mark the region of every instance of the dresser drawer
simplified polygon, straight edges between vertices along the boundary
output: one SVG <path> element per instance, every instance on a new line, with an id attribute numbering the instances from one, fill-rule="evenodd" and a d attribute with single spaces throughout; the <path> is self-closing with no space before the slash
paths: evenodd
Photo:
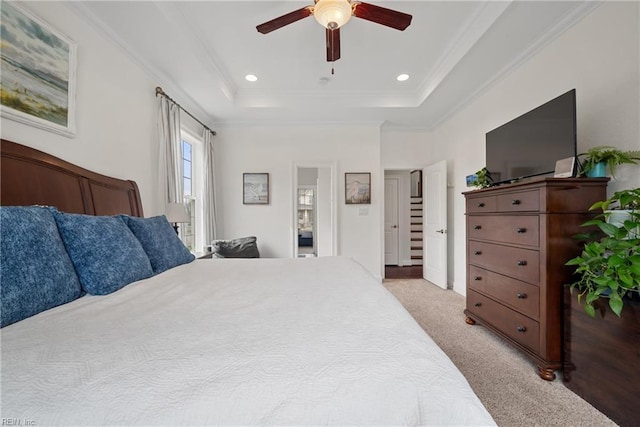
<path id="1" fill-rule="evenodd" d="M 508 212 L 539 211 L 540 207 L 540 199 L 539 190 L 533 190 L 497 195 L 497 208 L 499 212 Z"/>
<path id="2" fill-rule="evenodd" d="M 495 196 L 487 196 L 485 197 L 481 197 L 467 198 L 466 203 L 466 213 L 474 213 L 497 212 L 497 201 Z"/>
<path id="3" fill-rule="evenodd" d="M 468 240 L 468 262 L 473 265 L 477 266 L 536 285 L 539 284 L 540 270 L 539 251 L 505 246 L 501 245 Z"/>
<path id="4" fill-rule="evenodd" d="M 489 216 L 469 216 L 467 221 L 468 227 L 467 231 L 469 238 L 476 239 L 489 240 L 502 243 L 510 243 L 520 245 L 535 246 L 539 246 L 539 216 L 527 215 L 509 215 L 495 216 L 491 215 Z"/>
<path id="5" fill-rule="evenodd" d="M 474 266 L 469 266 L 468 288 L 489 296 L 506 304 L 517 311 L 539 321 L 539 304 L 540 298 L 538 286 L 533 285 Z"/>
<path id="6" fill-rule="evenodd" d="M 488 323 L 522 345 L 530 349 L 535 353 L 539 353 L 540 347 L 540 327 L 538 322 L 527 317 L 499 303 L 472 290 L 467 290 L 467 310 Z"/>

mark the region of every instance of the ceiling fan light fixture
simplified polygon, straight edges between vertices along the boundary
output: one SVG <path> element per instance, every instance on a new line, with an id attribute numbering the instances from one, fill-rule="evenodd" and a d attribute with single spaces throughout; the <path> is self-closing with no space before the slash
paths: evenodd
<path id="1" fill-rule="evenodd" d="M 315 18 L 319 24 L 326 28 L 333 30 L 341 27 L 348 22 L 351 17 L 352 11 L 352 6 L 348 0 L 317 0 L 315 4 L 313 13 Z"/>

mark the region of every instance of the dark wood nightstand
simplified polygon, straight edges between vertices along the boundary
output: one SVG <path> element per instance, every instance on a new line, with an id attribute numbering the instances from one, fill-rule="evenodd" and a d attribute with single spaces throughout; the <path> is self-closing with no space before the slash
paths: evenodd
<path id="1" fill-rule="evenodd" d="M 196 259 L 211 259 L 213 258 L 213 254 L 214 253 L 210 252 L 196 257 L 198 258 Z"/>

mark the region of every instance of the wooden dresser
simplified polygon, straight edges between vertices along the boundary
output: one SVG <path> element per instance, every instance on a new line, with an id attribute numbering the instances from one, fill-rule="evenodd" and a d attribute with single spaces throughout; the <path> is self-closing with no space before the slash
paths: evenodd
<path id="1" fill-rule="evenodd" d="M 562 366 L 562 328 L 563 286 L 571 281 L 572 269 L 563 264 L 581 252 L 581 245 L 572 236 L 584 230 L 579 226 L 594 215 L 587 210 L 594 202 L 606 199 L 607 178 L 598 179 L 576 178 L 541 178 L 534 180 L 464 193 L 466 200 L 467 274 L 466 321 L 470 324 L 479 323 L 487 327 L 532 358 L 538 366 L 538 373 L 544 380 L 554 380 L 554 371 Z"/>

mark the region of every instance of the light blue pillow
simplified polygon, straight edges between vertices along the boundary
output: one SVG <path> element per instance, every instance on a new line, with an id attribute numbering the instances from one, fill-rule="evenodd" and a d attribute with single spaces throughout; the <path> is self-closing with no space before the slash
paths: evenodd
<path id="1" fill-rule="evenodd" d="M 94 216 L 78 214 L 67 214 L 55 211 L 54 215 L 64 243 L 77 272 L 82 288 L 88 293 L 94 295 L 104 295 L 114 292 L 135 281 L 151 277 L 153 273 L 149 259 L 138 241 L 121 218 L 114 216 Z"/>
<path id="2" fill-rule="evenodd" d="M 1 307 L 0 326 L 3 327 L 59 305 L 67 303 L 82 296 L 81 285 L 71 260 L 66 251 L 51 211 L 47 208 L 34 206 L 28 207 L 0 207 L 1 247 L 0 278 Z"/>
<path id="3" fill-rule="evenodd" d="M 154 274 L 158 274 L 179 265 L 189 263 L 196 258 L 190 252 L 179 238 L 165 216 L 163 215 L 149 218 L 143 218 L 128 216 L 121 216 L 125 221 L 135 236 L 140 242 L 150 261 Z"/>

